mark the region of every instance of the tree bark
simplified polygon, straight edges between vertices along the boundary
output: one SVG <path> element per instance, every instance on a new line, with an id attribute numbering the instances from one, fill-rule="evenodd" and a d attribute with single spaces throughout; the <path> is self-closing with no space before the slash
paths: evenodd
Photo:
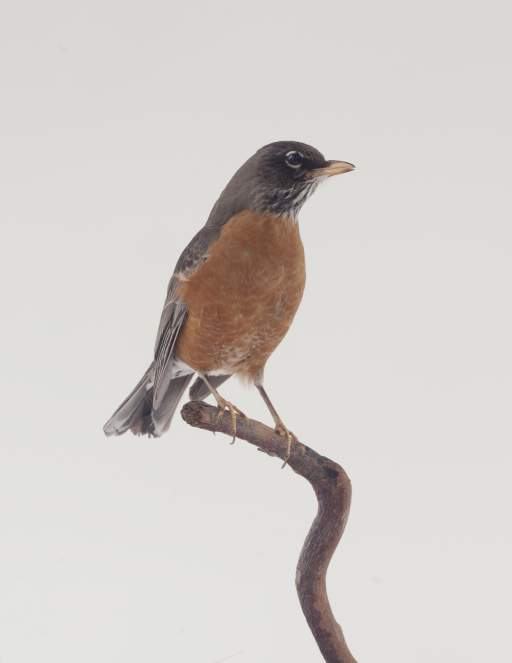
<path id="1" fill-rule="evenodd" d="M 357 663 L 346 643 L 341 628 L 334 618 L 328 599 L 326 585 L 326 574 L 329 563 L 343 533 L 348 517 L 351 498 L 351 483 L 343 468 L 328 458 L 322 456 L 304 444 L 294 440 L 288 464 L 297 474 L 302 476 L 313 486 L 318 502 L 318 512 L 303 545 L 296 571 L 296 586 L 303 613 L 326 663 Z M 277 456 L 284 460 L 287 452 L 287 439 L 262 423 L 243 417 L 237 417 L 236 437 L 246 441 L 272 456 Z M 184 405 L 181 413 L 184 420 L 192 426 L 232 436 L 232 423 L 229 412 L 218 418 L 218 408 L 199 401 L 192 401 Z"/>

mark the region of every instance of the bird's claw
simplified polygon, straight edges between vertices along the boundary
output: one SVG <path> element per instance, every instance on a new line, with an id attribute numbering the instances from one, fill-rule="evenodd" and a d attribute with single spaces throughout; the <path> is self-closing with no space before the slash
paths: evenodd
<path id="1" fill-rule="evenodd" d="M 288 462 L 291 455 L 291 450 L 293 442 L 297 440 L 296 436 L 288 430 L 288 428 L 281 422 L 276 425 L 274 430 L 278 435 L 287 437 L 287 450 L 285 458 L 282 466 L 282 470 L 286 466 Z"/>
<path id="2" fill-rule="evenodd" d="M 217 425 L 221 419 L 223 415 L 226 411 L 230 413 L 232 425 L 232 432 L 233 436 L 232 439 L 231 444 L 234 444 L 236 439 L 237 425 L 237 416 L 241 416 L 246 418 L 246 415 L 237 407 L 235 405 L 224 399 L 218 401 Z"/>

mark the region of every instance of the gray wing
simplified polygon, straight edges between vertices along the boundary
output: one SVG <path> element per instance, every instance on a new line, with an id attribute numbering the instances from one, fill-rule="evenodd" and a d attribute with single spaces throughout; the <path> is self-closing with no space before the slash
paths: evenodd
<path id="1" fill-rule="evenodd" d="M 179 334 L 186 320 L 187 314 L 186 305 L 179 298 L 178 287 L 180 278 L 189 276 L 208 258 L 208 249 L 217 238 L 221 228 L 204 226 L 195 236 L 180 256 L 169 284 L 158 330 L 154 353 L 155 359 L 154 372 L 154 391 L 153 406 L 158 409 L 169 387 L 170 381 L 176 377 L 174 373 L 174 351 Z"/>
<path id="2" fill-rule="evenodd" d="M 208 257 L 209 247 L 216 241 L 225 223 L 235 214 L 248 207 L 252 171 L 246 171 L 251 159 L 238 170 L 230 181 L 213 207 L 205 225 L 194 237 L 180 256 L 169 285 L 157 335 L 155 351 L 154 407 L 159 407 L 173 377 L 173 365 L 174 349 L 181 329 L 186 320 L 187 313 L 185 304 L 179 300 L 178 287 L 180 277 L 189 277 Z"/>

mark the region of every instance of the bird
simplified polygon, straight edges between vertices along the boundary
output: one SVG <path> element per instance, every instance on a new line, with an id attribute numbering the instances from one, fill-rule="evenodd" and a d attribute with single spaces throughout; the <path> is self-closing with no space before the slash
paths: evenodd
<path id="1" fill-rule="evenodd" d="M 229 411 L 235 440 L 237 418 L 245 415 L 238 407 L 221 396 L 217 388 L 233 375 L 256 386 L 273 418 L 276 432 L 287 437 L 287 460 L 290 455 L 294 437 L 277 412 L 264 386 L 264 370 L 268 359 L 288 331 L 301 301 L 305 284 L 305 260 L 298 219 L 301 208 L 320 183 L 330 177 L 352 171 L 355 165 L 345 161 L 328 160 L 314 147 L 298 141 L 277 141 L 261 147 L 237 170 L 216 201 L 204 225 L 191 240 L 179 258 L 169 283 L 154 348 L 153 360 L 139 382 L 103 427 L 105 435 L 120 435 L 129 430 L 136 435 L 160 436 L 169 429 L 175 411 L 185 391 L 196 375 L 188 396 L 193 400 L 203 400 L 211 394 L 215 398 L 220 416 Z"/>

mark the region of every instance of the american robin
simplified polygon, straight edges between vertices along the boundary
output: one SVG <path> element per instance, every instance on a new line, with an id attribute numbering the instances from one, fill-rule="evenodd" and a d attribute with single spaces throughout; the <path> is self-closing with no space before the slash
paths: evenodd
<path id="1" fill-rule="evenodd" d="M 327 161 L 317 149 L 299 142 L 281 141 L 264 146 L 243 164 L 231 179 L 215 204 L 204 226 L 191 241 L 180 256 L 170 281 L 157 335 L 153 361 L 137 385 L 104 426 L 105 435 L 119 435 L 129 430 L 136 434 L 159 436 L 168 429 L 180 399 L 194 375 L 198 376 L 190 391 L 190 398 L 200 400 L 211 393 L 217 401 L 220 414 L 226 410 L 231 413 L 234 436 L 240 410 L 218 393 L 217 387 L 231 376 L 236 375 L 256 385 L 272 415 L 277 431 L 287 436 L 289 456 L 293 436 L 283 423 L 263 386 L 264 369 L 268 358 L 287 332 L 302 298 L 305 282 L 304 251 L 299 232 L 298 215 L 303 204 L 325 178 L 353 170 L 354 165 L 341 161 Z"/>

